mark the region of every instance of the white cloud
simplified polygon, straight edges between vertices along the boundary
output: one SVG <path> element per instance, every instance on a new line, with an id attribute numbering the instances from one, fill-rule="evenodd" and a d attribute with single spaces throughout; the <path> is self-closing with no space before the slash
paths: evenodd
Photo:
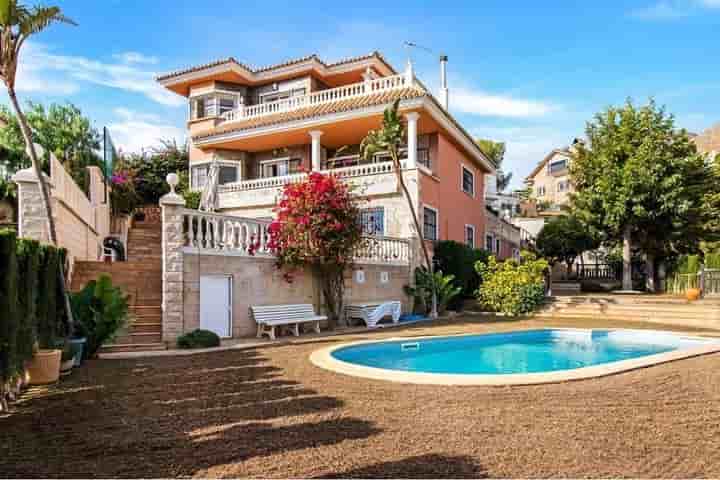
<path id="1" fill-rule="evenodd" d="M 142 95 L 151 100 L 160 104 L 170 106 L 180 106 L 185 104 L 185 99 L 161 87 L 154 79 L 154 73 L 139 68 L 135 65 L 123 63 L 106 63 L 80 56 L 70 56 L 54 54 L 45 45 L 27 42 L 23 53 L 21 65 L 25 76 L 30 72 L 30 88 L 36 88 L 42 84 L 39 79 L 45 78 L 44 83 L 51 86 L 59 75 L 59 83 L 65 87 L 49 93 L 65 93 L 78 91 L 83 83 L 87 83 L 104 86 Z M 22 89 L 26 89 L 23 85 L 17 84 Z"/>
<path id="2" fill-rule="evenodd" d="M 114 58 L 126 64 L 157 64 L 159 60 L 154 56 L 147 56 L 139 52 L 130 51 L 112 55 Z"/>
<path id="3" fill-rule="evenodd" d="M 160 145 L 161 140 L 175 139 L 182 144 L 185 140 L 185 131 L 179 126 L 163 123 L 161 118 L 156 115 L 133 111 L 125 108 L 117 108 L 113 111 L 118 119 L 110 123 L 108 127 L 115 143 L 123 152 L 134 152 L 138 153 L 147 148 Z"/>
<path id="4" fill-rule="evenodd" d="M 462 88 L 450 89 L 450 109 L 454 112 L 485 116 L 491 116 L 519 118 L 543 116 L 559 109 L 559 107 L 545 102 L 514 98 L 509 96 L 489 94 L 479 91 Z"/>
<path id="5" fill-rule="evenodd" d="M 713 9 L 720 8 L 720 0 L 661 0 L 653 4 L 630 11 L 630 16 L 643 20 L 656 20 L 660 21 L 667 20 L 673 20 L 690 16 L 698 12 L 703 9 Z"/>

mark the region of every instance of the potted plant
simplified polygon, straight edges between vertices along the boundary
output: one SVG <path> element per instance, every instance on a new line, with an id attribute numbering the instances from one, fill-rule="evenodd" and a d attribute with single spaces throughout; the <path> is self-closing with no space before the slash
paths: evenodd
<path id="1" fill-rule="evenodd" d="M 70 344 L 68 342 L 62 349 L 60 368 L 60 375 L 64 377 L 71 373 L 74 365 L 74 353 Z"/>
<path id="2" fill-rule="evenodd" d="M 52 349 L 39 349 L 36 343 L 35 348 L 35 352 L 32 359 L 29 363 L 28 370 L 31 385 L 40 385 L 53 383 L 58 381 L 60 373 L 60 369 L 62 350 L 56 348 Z"/>
<path id="3" fill-rule="evenodd" d="M 78 323 L 75 327 L 76 329 L 75 334 L 68 340 L 71 353 L 73 357 L 73 367 L 80 367 L 84 359 L 85 346 L 87 341 L 86 337 L 82 331 L 83 329 L 82 324 Z"/>
<path id="4" fill-rule="evenodd" d="M 686 292 L 686 297 L 688 301 L 693 301 L 698 300 L 701 294 L 701 290 L 698 288 L 688 288 Z"/>

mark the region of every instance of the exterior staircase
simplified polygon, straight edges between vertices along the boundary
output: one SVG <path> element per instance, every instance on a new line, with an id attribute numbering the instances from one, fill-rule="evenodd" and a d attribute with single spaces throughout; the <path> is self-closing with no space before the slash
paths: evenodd
<path id="1" fill-rule="evenodd" d="M 156 215 L 146 215 L 145 220 L 135 220 L 128 233 L 127 250 L 127 261 L 110 263 L 98 262 L 76 262 L 70 290 L 77 291 L 90 281 L 97 279 L 102 273 L 110 276 L 114 285 L 118 286 L 129 295 L 131 322 L 126 328 L 112 343 L 102 347 L 101 353 L 106 353 L 126 351 L 159 350 L 167 348 L 162 341 L 162 313 L 161 308 L 162 296 L 161 225 Z"/>
<path id="2" fill-rule="evenodd" d="M 712 329 L 720 330 L 720 298 L 707 298 L 691 302 L 681 297 L 665 295 L 572 295 L 551 297 L 544 307 L 535 316 L 546 318 L 600 318 L 612 320 L 623 320 Z"/>

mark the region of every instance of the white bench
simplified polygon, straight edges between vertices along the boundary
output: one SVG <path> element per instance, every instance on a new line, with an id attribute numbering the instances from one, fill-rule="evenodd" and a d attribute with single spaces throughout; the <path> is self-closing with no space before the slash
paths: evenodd
<path id="1" fill-rule="evenodd" d="M 321 316 L 316 314 L 312 305 L 308 304 L 295 304 L 291 305 L 251 306 L 250 309 L 251 314 L 258 325 L 257 338 L 260 338 L 267 333 L 270 339 L 276 339 L 275 331 L 275 327 L 291 327 L 291 331 L 295 336 L 299 336 L 299 325 L 303 323 L 311 323 L 315 332 L 320 334 L 320 321 L 326 320 L 327 316 Z"/>

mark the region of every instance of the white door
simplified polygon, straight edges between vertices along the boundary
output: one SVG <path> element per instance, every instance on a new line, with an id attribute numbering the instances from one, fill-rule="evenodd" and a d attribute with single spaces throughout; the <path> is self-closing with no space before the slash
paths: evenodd
<path id="1" fill-rule="evenodd" d="M 232 307 L 231 290 L 232 277 L 220 275 L 209 275 L 200 277 L 200 328 L 214 332 L 221 338 L 231 338 Z"/>

